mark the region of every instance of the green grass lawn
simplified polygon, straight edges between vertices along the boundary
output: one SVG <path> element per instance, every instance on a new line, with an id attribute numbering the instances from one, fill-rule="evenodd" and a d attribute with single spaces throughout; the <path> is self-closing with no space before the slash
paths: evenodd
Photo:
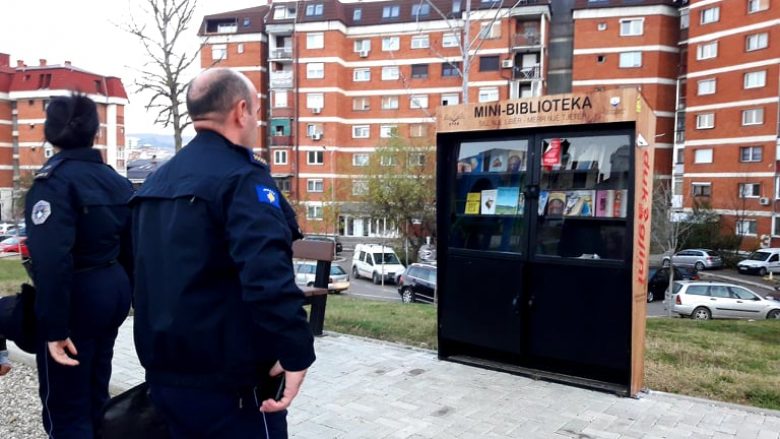
<path id="1" fill-rule="evenodd" d="M 0 296 L 12 294 L 19 292 L 20 283 L 29 282 L 29 279 L 24 268 L 21 263 L 21 261 L 18 257 L 13 256 L 0 259 Z"/>

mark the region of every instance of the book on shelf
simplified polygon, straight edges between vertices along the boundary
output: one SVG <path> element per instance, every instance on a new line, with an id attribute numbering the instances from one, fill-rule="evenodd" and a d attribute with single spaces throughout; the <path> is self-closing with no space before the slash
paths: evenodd
<path id="1" fill-rule="evenodd" d="M 538 205 L 538 216 L 544 216 L 546 210 L 546 206 L 549 196 L 549 192 L 547 191 L 540 191 Z"/>
<path id="2" fill-rule="evenodd" d="M 509 172 L 522 172 L 526 170 L 527 160 L 527 152 L 523 150 L 509 150 L 508 157 L 507 167 Z"/>
<path id="3" fill-rule="evenodd" d="M 566 195 L 566 201 L 564 213 L 564 216 L 592 217 L 594 212 L 593 201 L 595 194 L 593 190 L 579 190 L 577 191 L 569 191 Z"/>
<path id="4" fill-rule="evenodd" d="M 518 213 L 520 193 L 519 187 L 498 187 L 497 190 L 496 205 L 495 214 L 500 215 L 514 215 Z"/>
<path id="5" fill-rule="evenodd" d="M 492 149 L 485 152 L 486 158 L 487 156 L 488 170 L 490 172 L 503 172 L 507 171 L 508 167 L 508 151 L 501 149 Z"/>
<path id="6" fill-rule="evenodd" d="M 462 173 L 483 172 L 483 153 L 479 153 L 472 156 L 468 156 L 463 158 L 459 158 L 457 165 L 457 172 Z"/>
<path id="7" fill-rule="evenodd" d="M 481 192 L 471 192 L 467 194 L 467 198 L 465 208 L 465 214 L 476 214 L 476 215 L 480 214 L 480 206 Z"/>
<path id="8" fill-rule="evenodd" d="M 547 204 L 546 214 L 552 216 L 559 216 L 563 215 L 565 209 L 566 203 L 566 192 L 561 192 L 555 191 L 549 193 Z"/>
<path id="9" fill-rule="evenodd" d="M 496 214 L 496 208 L 497 194 L 498 192 L 495 188 L 490 190 L 483 190 L 481 193 L 481 215 L 492 215 Z"/>
<path id="10" fill-rule="evenodd" d="M 628 195 L 627 190 L 614 190 L 615 193 L 613 206 L 613 216 L 616 217 L 625 218 L 627 215 Z"/>
<path id="11" fill-rule="evenodd" d="M 595 211 L 595 217 L 614 218 L 625 218 L 627 215 L 627 190 L 596 190 Z"/>

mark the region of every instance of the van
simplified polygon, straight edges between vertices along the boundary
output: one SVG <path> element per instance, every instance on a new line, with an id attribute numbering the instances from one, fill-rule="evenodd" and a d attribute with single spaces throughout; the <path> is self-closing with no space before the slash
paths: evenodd
<path id="1" fill-rule="evenodd" d="M 392 248 L 383 245 L 367 244 L 359 244 L 355 246 L 352 263 L 352 277 L 355 279 L 362 277 L 371 279 L 376 284 L 393 281 L 395 283 L 396 274 L 400 273 L 406 268 L 401 263 Z"/>
<path id="2" fill-rule="evenodd" d="M 741 261 L 737 264 L 738 271 L 745 274 L 754 273 L 763 276 L 771 272 L 775 273 L 780 272 L 780 248 L 768 248 L 758 250 L 750 254 L 745 260 Z"/>

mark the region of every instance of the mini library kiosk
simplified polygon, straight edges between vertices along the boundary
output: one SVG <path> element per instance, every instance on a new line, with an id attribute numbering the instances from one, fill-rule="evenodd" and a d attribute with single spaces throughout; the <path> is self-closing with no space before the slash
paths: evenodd
<path id="1" fill-rule="evenodd" d="M 440 358 L 634 396 L 640 391 L 643 385 L 647 273 L 650 235 L 655 131 L 655 115 L 637 89 L 620 89 L 589 94 L 558 95 L 498 102 L 441 107 L 437 115 L 438 337 Z"/>

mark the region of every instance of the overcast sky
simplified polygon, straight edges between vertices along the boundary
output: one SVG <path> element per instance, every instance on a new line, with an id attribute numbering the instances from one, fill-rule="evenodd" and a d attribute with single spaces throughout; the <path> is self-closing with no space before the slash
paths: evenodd
<path id="1" fill-rule="evenodd" d="M 10 54 L 12 67 L 21 58 L 28 65 L 38 65 L 39 59 L 44 58 L 51 64 L 61 64 L 68 59 L 74 66 L 103 75 L 118 76 L 122 79 L 131 101 L 126 109 L 126 133 L 148 132 L 165 133 L 169 131 L 153 124 L 154 117 L 146 113 L 144 106 L 147 100 L 144 96 L 134 94 L 133 83 L 135 73 L 133 67 L 143 66 L 145 59 L 142 48 L 138 42 L 114 25 L 126 21 L 130 11 L 128 0 L 4 0 L 0 17 L 0 52 Z M 204 15 L 256 6 L 266 2 L 256 0 L 200 0 L 191 27 L 182 42 L 192 51 L 200 46 L 196 31 Z M 193 74 L 197 73 L 200 61 L 196 61 Z M 142 0 L 133 0 L 133 4 L 139 4 Z"/>

